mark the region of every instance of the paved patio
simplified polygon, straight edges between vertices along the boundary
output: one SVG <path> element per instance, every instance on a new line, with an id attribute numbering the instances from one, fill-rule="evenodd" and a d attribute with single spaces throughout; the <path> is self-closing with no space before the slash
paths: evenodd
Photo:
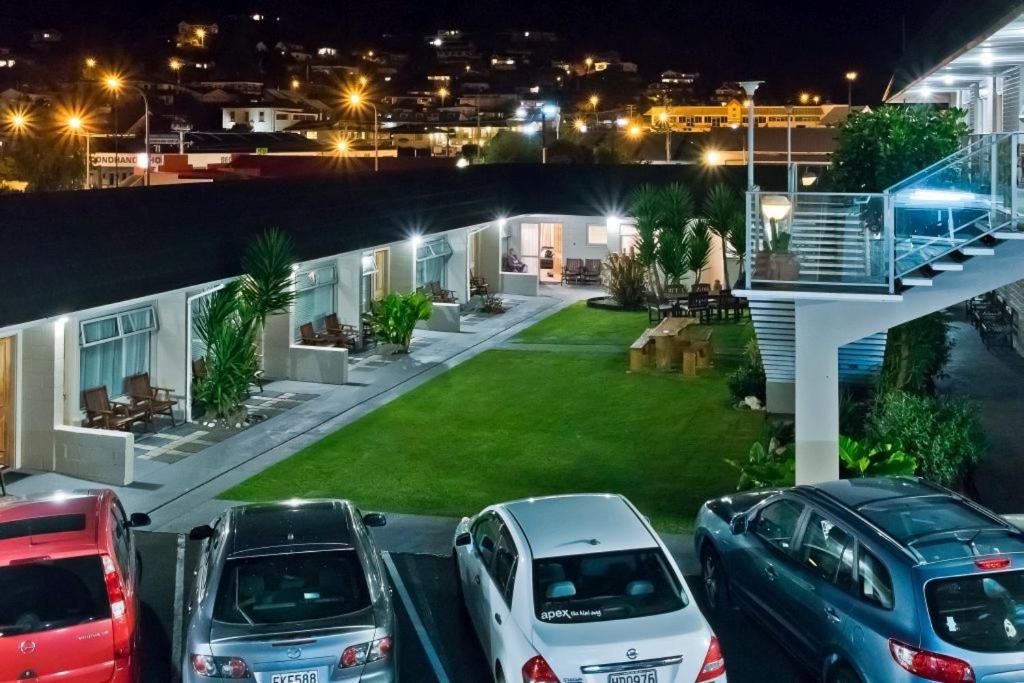
<path id="1" fill-rule="evenodd" d="M 209 520 L 233 502 L 216 500 L 216 495 L 343 426 L 481 352 L 501 344 L 526 327 L 579 299 L 595 295 L 595 289 L 544 287 L 540 297 L 503 296 L 510 309 L 501 315 L 472 314 L 460 334 L 416 330 L 410 354 L 386 357 L 370 353 L 353 356 L 348 384 L 341 386 L 283 381 L 268 382 L 264 393 L 284 407 L 282 398 L 313 397 L 298 401 L 273 418 L 218 440 L 195 424 L 184 427 L 176 445 L 155 454 L 163 446 L 158 437 L 139 439 L 143 452 L 135 462 L 136 482 L 126 487 L 113 487 L 129 511 L 147 511 L 153 518 L 153 530 L 181 532 Z M 14 495 L 27 495 L 94 486 L 97 484 L 54 473 L 40 473 L 29 476 L 12 476 L 9 492 Z"/>

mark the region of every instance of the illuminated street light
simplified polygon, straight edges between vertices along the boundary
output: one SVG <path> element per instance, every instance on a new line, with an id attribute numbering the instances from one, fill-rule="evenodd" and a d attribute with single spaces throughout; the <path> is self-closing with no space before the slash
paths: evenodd
<path id="1" fill-rule="evenodd" d="M 710 166 L 718 166 L 724 162 L 721 152 L 715 149 L 709 149 L 704 152 L 703 159 L 705 165 Z"/>
<path id="2" fill-rule="evenodd" d="M 19 109 L 8 112 L 7 117 L 7 126 L 10 131 L 16 134 L 20 134 L 27 131 L 31 124 L 31 118 L 25 110 Z"/>
<path id="3" fill-rule="evenodd" d="M 87 57 L 84 61 L 86 68 L 91 69 L 95 68 L 97 64 L 97 60 L 91 57 Z"/>
<path id="4" fill-rule="evenodd" d="M 336 150 L 339 154 L 343 155 L 349 151 L 350 147 L 348 140 L 344 139 L 339 139 L 335 145 Z"/>
<path id="5" fill-rule="evenodd" d="M 168 67 L 174 72 L 176 76 L 177 84 L 180 85 L 181 81 L 181 71 L 183 67 L 183 62 L 177 58 L 173 57 L 168 61 Z"/>
<path id="6" fill-rule="evenodd" d="M 630 125 L 627 132 L 629 136 L 634 139 L 638 139 L 642 134 L 642 130 L 640 126 L 634 124 Z"/>
<path id="7" fill-rule="evenodd" d="M 361 87 L 366 87 L 368 83 L 368 78 L 364 75 L 360 76 L 359 75 L 358 81 Z"/>
<path id="8" fill-rule="evenodd" d="M 298 90 L 301 84 L 298 78 L 292 78 L 290 82 L 290 87 L 294 90 Z"/>
<path id="9" fill-rule="evenodd" d="M 84 189 L 90 189 L 90 171 L 91 165 L 90 142 L 91 136 L 85 129 L 85 122 L 83 117 L 78 114 L 69 114 L 64 122 L 65 125 L 71 135 L 80 135 L 84 138 L 85 144 L 84 183 L 83 185 Z"/>
<path id="10" fill-rule="evenodd" d="M 574 129 L 580 133 L 586 133 L 588 129 L 587 125 L 583 119 L 576 118 L 573 123 Z"/>
<path id="11" fill-rule="evenodd" d="M 357 91 L 353 91 L 348 94 L 346 98 L 349 104 L 355 108 L 361 108 L 364 104 L 372 108 L 374 122 L 373 131 L 374 135 L 373 139 L 374 149 L 374 172 L 379 171 L 378 132 L 379 132 L 378 123 L 378 112 L 374 103 L 366 99 L 363 94 Z"/>
<path id="12" fill-rule="evenodd" d="M 813 103 L 816 104 L 820 104 L 821 100 L 821 96 L 819 95 L 814 95 L 812 99 Z"/>
<path id="13" fill-rule="evenodd" d="M 590 56 L 586 57 L 584 61 L 586 68 L 586 72 L 588 72 L 588 74 L 590 70 L 593 65 L 594 61 Z"/>
<path id="14" fill-rule="evenodd" d="M 198 38 L 200 47 L 205 47 L 205 38 L 207 33 L 204 27 L 197 27 L 195 30 L 195 36 Z"/>
<path id="15" fill-rule="evenodd" d="M 801 104 L 807 104 L 810 102 L 811 96 L 808 92 L 802 92 L 799 96 L 799 100 Z"/>
<path id="16" fill-rule="evenodd" d="M 450 93 L 446 88 L 442 87 L 436 92 L 441 101 L 441 105 L 443 108 L 445 100 Z"/>
<path id="17" fill-rule="evenodd" d="M 149 162 L 150 140 L 150 112 L 148 99 L 145 93 L 141 88 L 127 83 L 117 74 L 109 74 L 104 77 L 103 81 L 108 90 L 116 96 L 121 90 L 130 89 L 138 93 L 142 98 L 144 105 L 144 146 L 145 144 L 144 156 L 140 156 L 140 160 L 145 160 L 145 185 L 150 186 L 150 179 L 151 165 Z"/>
<path id="18" fill-rule="evenodd" d="M 852 107 L 852 91 L 853 83 L 857 80 L 858 76 L 858 72 L 850 70 L 846 73 L 845 77 L 848 83 L 848 107 Z"/>

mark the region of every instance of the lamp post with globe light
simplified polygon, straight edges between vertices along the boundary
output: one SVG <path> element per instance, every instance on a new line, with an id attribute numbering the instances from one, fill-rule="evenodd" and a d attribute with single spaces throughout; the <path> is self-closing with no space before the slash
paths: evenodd
<path id="1" fill-rule="evenodd" d="M 854 83 L 858 77 L 858 72 L 851 70 L 846 73 L 845 76 L 848 86 L 848 107 L 852 109 L 852 88 Z"/>
<path id="2" fill-rule="evenodd" d="M 374 123 L 373 128 L 374 170 L 375 172 L 379 170 L 378 135 L 378 112 L 375 104 L 367 99 L 360 92 L 353 92 L 348 95 L 348 103 L 352 106 L 358 108 L 364 105 L 371 107 L 373 114 Z"/>
<path id="3" fill-rule="evenodd" d="M 151 166 L 149 157 L 150 147 L 150 112 L 148 99 L 144 91 L 137 86 L 127 83 L 119 76 L 115 74 L 109 74 L 104 79 L 104 83 L 107 89 L 116 96 L 122 89 L 130 89 L 136 92 L 141 96 L 144 106 L 144 140 L 145 150 L 141 156 L 139 161 L 144 163 L 145 173 L 145 185 L 150 186 L 150 170 Z"/>
<path id="4" fill-rule="evenodd" d="M 754 130 L 756 122 L 755 117 L 755 113 L 754 94 L 763 81 L 755 80 L 743 81 L 739 83 L 747 95 L 748 120 L 747 145 L 748 189 L 753 189 L 755 185 L 754 180 Z"/>

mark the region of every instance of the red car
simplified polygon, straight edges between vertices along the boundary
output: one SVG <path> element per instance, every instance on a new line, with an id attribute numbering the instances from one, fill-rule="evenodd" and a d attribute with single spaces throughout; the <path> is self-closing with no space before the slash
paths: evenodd
<path id="1" fill-rule="evenodd" d="M 32 500 L 0 497 L 0 681 L 60 681 L 64 683 L 129 682 L 139 681 L 141 623 L 138 592 L 139 566 L 131 528 L 148 525 L 150 519 L 144 513 L 127 517 L 116 495 L 110 490 L 56 495 Z"/>

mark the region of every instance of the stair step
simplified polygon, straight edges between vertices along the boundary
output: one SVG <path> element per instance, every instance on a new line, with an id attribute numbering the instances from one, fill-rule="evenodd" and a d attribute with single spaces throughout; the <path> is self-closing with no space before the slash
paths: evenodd
<path id="1" fill-rule="evenodd" d="M 992 237 L 1002 240 L 1024 240 L 1024 231 L 1000 231 L 992 233 Z"/>
<path id="2" fill-rule="evenodd" d="M 954 261 L 946 259 L 942 259 L 931 263 L 929 265 L 933 270 L 940 271 L 963 271 L 964 267 L 962 263 L 958 263 Z"/>
<path id="3" fill-rule="evenodd" d="M 994 255 L 995 251 L 993 248 L 987 247 L 963 247 L 958 251 L 967 256 L 990 256 Z"/>
<path id="4" fill-rule="evenodd" d="M 930 278 L 918 276 L 902 277 L 901 281 L 904 286 L 913 287 L 923 286 L 928 287 L 932 286 L 933 280 Z"/>

